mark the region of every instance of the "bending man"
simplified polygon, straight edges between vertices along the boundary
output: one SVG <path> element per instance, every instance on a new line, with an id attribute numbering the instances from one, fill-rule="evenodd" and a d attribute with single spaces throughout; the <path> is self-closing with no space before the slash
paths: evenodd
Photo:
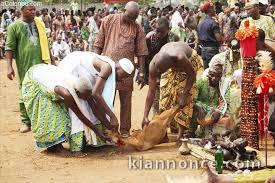
<path id="1" fill-rule="evenodd" d="M 163 46 L 158 54 L 156 54 L 150 64 L 149 69 L 149 88 L 146 101 L 142 126 L 147 125 L 149 122 L 148 116 L 155 96 L 157 85 L 157 78 L 161 76 L 160 85 L 160 112 L 164 111 L 172 107 L 178 101 L 180 96 L 180 104 L 182 108 L 178 114 L 176 115 L 172 124 L 179 123 L 178 141 L 182 136 L 184 127 L 188 127 L 192 117 L 195 91 L 194 84 L 196 80 L 196 72 L 202 68 L 202 61 L 195 51 L 186 44 L 179 42 L 171 42 Z"/>

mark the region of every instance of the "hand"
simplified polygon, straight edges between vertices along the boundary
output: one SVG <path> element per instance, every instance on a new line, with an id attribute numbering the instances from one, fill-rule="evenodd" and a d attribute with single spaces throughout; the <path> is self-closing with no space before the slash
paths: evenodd
<path id="1" fill-rule="evenodd" d="M 141 90 L 145 85 L 145 75 L 142 73 L 138 73 L 137 78 L 137 82 L 140 87 Z"/>
<path id="2" fill-rule="evenodd" d="M 118 118 L 117 120 L 116 116 L 114 116 L 110 118 L 110 122 L 112 130 L 114 131 L 118 131 L 119 123 L 118 122 Z"/>
<path id="3" fill-rule="evenodd" d="M 205 113 L 205 112 L 202 107 L 199 106 L 195 104 L 194 107 L 194 112 L 196 112 L 198 120 L 199 119 L 200 120 L 204 118 L 206 114 Z"/>
<path id="4" fill-rule="evenodd" d="M 216 110 L 215 109 L 212 113 L 211 119 L 212 119 L 214 123 L 217 123 L 219 120 L 221 116 L 221 115 L 220 111 Z"/>
<path id="5" fill-rule="evenodd" d="M 108 141 L 111 142 L 111 138 L 106 136 L 101 132 L 100 133 L 97 129 L 96 131 L 94 131 L 99 138 L 106 142 Z"/>
<path id="6" fill-rule="evenodd" d="M 144 118 L 143 119 L 142 124 L 142 128 L 143 128 L 149 124 L 150 122 L 148 118 L 148 117 Z"/>
<path id="7" fill-rule="evenodd" d="M 190 102 L 191 98 L 191 94 L 189 93 L 184 93 L 186 94 L 181 94 L 179 97 L 179 105 L 182 109 L 184 107 Z"/>
<path id="8" fill-rule="evenodd" d="M 15 76 L 15 74 L 14 70 L 12 66 L 8 67 L 8 70 L 7 75 L 8 79 L 13 80 Z"/>

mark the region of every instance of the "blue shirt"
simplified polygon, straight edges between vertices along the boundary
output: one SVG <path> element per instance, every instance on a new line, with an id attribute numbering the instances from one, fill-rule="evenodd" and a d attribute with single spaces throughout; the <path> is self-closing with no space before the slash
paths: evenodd
<path id="1" fill-rule="evenodd" d="M 198 25 L 198 34 L 200 42 L 201 43 L 203 47 L 219 47 L 219 43 L 215 37 L 215 33 L 220 33 L 220 29 L 218 23 L 215 22 L 213 18 L 207 15 L 203 21 Z"/>

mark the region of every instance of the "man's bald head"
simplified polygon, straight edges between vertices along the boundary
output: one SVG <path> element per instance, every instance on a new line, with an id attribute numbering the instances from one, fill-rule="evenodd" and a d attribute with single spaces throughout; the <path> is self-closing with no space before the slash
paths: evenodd
<path id="1" fill-rule="evenodd" d="M 125 22 L 131 23 L 129 22 L 135 22 L 135 21 L 137 18 L 139 14 L 139 6 L 137 2 L 131 1 L 127 3 L 125 7 L 125 8 L 124 18 Z"/>
<path id="2" fill-rule="evenodd" d="M 139 11 L 139 7 L 138 3 L 134 1 L 131 1 L 127 3 L 125 7 L 125 10 L 128 11 Z"/>

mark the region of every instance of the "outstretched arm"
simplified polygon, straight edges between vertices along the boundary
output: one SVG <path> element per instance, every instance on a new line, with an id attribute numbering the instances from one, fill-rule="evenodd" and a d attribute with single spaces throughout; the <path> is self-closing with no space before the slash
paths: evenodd
<path id="1" fill-rule="evenodd" d="M 115 126 L 111 126 L 110 122 L 109 121 L 106 117 L 106 114 L 101 111 L 96 107 L 97 105 L 93 98 L 92 97 L 87 100 L 96 118 L 100 120 L 99 121 L 103 124 L 102 125 L 105 127 L 110 130 L 114 130 L 113 129 L 117 131 L 118 130 Z"/>
<path id="2" fill-rule="evenodd" d="M 57 94 L 63 98 L 64 100 L 65 105 L 73 111 L 82 122 L 96 133 L 101 139 L 106 141 L 107 139 L 103 134 L 102 132 L 98 131 L 92 123 L 93 122 L 90 122 L 80 110 L 77 105 L 75 101 L 69 91 L 65 88 L 60 86 L 56 86 L 54 90 L 56 94 Z"/>
<path id="3" fill-rule="evenodd" d="M 154 69 L 152 63 L 152 61 L 149 67 L 149 89 L 147 95 L 145 106 L 144 115 L 142 124 L 142 128 L 145 124 L 146 126 L 149 122 L 148 116 L 153 103 L 156 91 L 157 85 L 157 76 L 155 71 L 154 73 Z"/>
<path id="4" fill-rule="evenodd" d="M 96 82 L 92 92 L 92 95 L 95 101 L 101 108 L 103 113 L 108 115 L 110 118 L 110 124 L 117 128 L 119 124 L 118 125 L 118 121 L 114 113 L 113 112 L 106 103 L 103 97 L 102 96 L 102 92 L 104 88 L 106 80 L 112 72 L 112 70 L 109 64 L 105 63 L 107 64 L 102 65 L 100 70 L 99 77 Z"/>

